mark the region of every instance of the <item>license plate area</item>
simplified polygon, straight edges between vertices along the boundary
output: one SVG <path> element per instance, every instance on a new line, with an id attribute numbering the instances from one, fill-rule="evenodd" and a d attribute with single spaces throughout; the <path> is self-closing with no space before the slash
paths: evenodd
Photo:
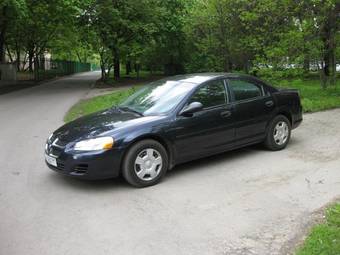
<path id="1" fill-rule="evenodd" d="M 45 159 L 47 163 L 55 167 L 57 167 L 57 162 L 56 158 L 53 157 L 46 154 L 45 155 Z"/>

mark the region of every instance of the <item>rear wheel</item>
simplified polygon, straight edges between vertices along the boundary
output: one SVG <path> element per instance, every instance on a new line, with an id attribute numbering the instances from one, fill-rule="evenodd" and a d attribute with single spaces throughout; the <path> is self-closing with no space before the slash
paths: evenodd
<path id="1" fill-rule="evenodd" d="M 161 144 L 153 140 L 149 139 L 138 142 L 131 147 L 127 153 L 124 159 L 122 170 L 123 175 L 127 182 L 136 187 L 144 187 L 153 185 L 159 182 L 166 172 L 168 168 L 168 157 L 167 153 L 165 149 Z"/>
<path id="2" fill-rule="evenodd" d="M 283 149 L 286 147 L 290 139 L 291 131 L 291 124 L 289 120 L 283 115 L 278 115 L 271 121 L 268 127 L 267 133 L 265 141 L 265 146 L 269 149 L 275 151 Z"/>

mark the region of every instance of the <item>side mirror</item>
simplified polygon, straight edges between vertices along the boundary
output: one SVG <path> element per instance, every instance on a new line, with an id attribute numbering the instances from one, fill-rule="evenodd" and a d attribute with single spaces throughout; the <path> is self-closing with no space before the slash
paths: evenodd
<path id="1" fill-rule="evenodd" d="M 198 102 L 193 102 L 191 103 L 185 107 L 183 109 L 180 113 L 180 115 L 185 116 L 193 116 L 191 115 L 197 112 L 202 110 L 203 108 L 203 107 L 202 103 Z"/>

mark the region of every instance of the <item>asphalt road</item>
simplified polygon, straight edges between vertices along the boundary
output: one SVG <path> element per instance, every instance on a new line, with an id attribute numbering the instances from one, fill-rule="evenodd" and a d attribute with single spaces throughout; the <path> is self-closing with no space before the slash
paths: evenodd
<path id="1" fill-rule="evenodd" d="M 0 96 L 0 253 L 5 255 L 68 254 L 141 254 L 154 255 L 205 254 L 286 254 L 289 247 L 296 242 L 302 232 L 312 219 L 313 212 L 340 195 L 340 109 L 306 115 L 302 126 L 293 132 L 292 139 L 286 150 L 278 152 L 269 152 L 257 146 L 239 150 L 178 166 L 158 185 L 143 189 L 132 188 L 121 179 L 91 182 L 72 179 L 58 175 L 45 167 L 43 153 L 45 140 L 51 132 L 63 123 L 62 118 L 69 107 L 89 92 L 90 85 L 98 77 L 99 73 L 86 73 L 58 80 L 48 84 Z"/>

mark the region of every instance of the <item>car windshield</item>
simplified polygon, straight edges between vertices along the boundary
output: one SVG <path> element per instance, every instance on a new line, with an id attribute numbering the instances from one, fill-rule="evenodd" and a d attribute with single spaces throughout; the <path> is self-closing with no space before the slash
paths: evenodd
<path id="1" fill-rule="evenodd" d="M 122 103 L 119 106 L 122 108 L 137 112 L 141 114 L 146 115 L 161 114 L 170 111 L 175 108 L 191 89 L 193 89 L 195 85 L 194 83 L 183 82 L 179 81 L 173 81 L 164 79 L 149 84 L 136 92 L 129 97 Z"/>

